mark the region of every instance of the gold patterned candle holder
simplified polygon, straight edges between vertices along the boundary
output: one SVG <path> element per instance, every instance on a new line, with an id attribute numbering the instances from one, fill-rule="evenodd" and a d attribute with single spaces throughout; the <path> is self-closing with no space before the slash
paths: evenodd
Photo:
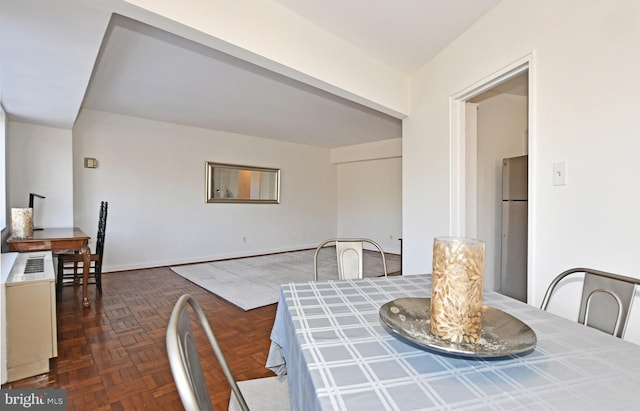
<path id="1" fill-rule="evenodd" d="M 483 284 L 485 247 L 482 241 L 468 238 L 446 237 L 438 237 L 434 239 L 433 256 L 432 288 L 430 314 L 430 328 L 431 334 L 448 341 L 455 343 L 474 343 L 479 339 L 482 328 L 482 292 Z"/>

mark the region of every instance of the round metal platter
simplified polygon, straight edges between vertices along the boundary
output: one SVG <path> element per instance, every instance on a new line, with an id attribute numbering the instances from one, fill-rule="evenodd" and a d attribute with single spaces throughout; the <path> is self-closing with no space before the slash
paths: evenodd
<path id="1" fill-rule="evenodd" d="M 480 339 L 474 343 L 452 343 L 430 334 L 430 298 L 400 298 L 385 304 L 381 307 L 379 313 L 382 324 L 394 335 L 419 347 L 435 352 L 466 357 L 489 358 L 523 354 L 533 351 L 537 342 L 536 334 L 530 327 L 518 319 L 500 310 L 491 307 L 483 306 L 482 323 L 482 329 Z"/>

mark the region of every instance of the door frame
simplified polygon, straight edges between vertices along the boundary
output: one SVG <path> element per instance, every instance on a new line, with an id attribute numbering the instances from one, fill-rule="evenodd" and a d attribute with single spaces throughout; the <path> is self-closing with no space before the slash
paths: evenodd
<path id="1" fill-rule="evenodd" d="M 466 217 L 467 208 L 466 203 L 467 184 L 473 184 L 471 191 L 475 191 L 476 181 L 466 181 L 465 174 L 470 171 L 472 176 L 476 174 L 476 170 L 468 170 L 465 159 L 467 155 L 475 155 L 476 144 L 466 144 L 465 119 L 465 109 L 467 101 L 514 77 L 528 71 L 528 136 L 529 172 L 528 255 L 528 272 L 535 272 L 535 249 L 534 245 L 535 231 L 534 217 L 535 213 L 535 190 L 531 190 L 535 185 L 535 153 L 534 149 L 536 142 L 535 118 L 536 96 L 535 56 L 532 52 L 456 93 L 449 98 L 450 124 L 449 153 L 450 157 L 449 180 L 450 184 L 449 197 L 449 231 L 452 236 L 467 236 Z M 528 286 L 529 301 L 532 301 L 530 293 L 532 287 Z"/>

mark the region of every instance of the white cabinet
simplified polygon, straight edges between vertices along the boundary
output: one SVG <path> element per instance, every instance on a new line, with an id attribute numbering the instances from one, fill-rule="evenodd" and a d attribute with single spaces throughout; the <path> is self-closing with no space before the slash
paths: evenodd
<path id="1" fill-rule="evenodd" d="M 57 356 L 56 301 L 55 277 L 52 260 L 51 252 L 21 253 L 5 283 L 6 337 L 7 365 L 7 378 L 9 382 L 44 373 L 49 372 L 49 359 Z M 25 274 L 24 266 L 30 259 L 38 259 L 42 257 L 43 269 L 37 272 Z"/>

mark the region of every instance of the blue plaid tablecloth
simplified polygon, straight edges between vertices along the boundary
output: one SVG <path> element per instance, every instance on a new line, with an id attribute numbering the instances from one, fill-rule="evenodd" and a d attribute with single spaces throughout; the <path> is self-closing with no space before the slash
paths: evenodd
<path id="1" fill-rule="evenodd" d="M 483 304 L 505 311 L 529 325 L 536 333 L 538 340 L 536 348 L 531 354 L 495 359 L 460 358 L 438 354 L 414 347 L 395 338 L 381 326 L 378 309 L 385 303 L 403 297 L 430 297 L 431 277 L 427 275 L 309 283 L 291 283 L 282 287 L 275 321 L 271 336 L 272 344 L 266 366 L 279 374 L 289 374 L 292 409 L 301 411 L 324 410 L 340 410 L 351 411 L 457 409 L 534 410 L 623 410 L 640 409 L 640 398 L 636 392 L 640 387 L 640 346 L 619 339 L 493 292 L 484 293 Z"/>

